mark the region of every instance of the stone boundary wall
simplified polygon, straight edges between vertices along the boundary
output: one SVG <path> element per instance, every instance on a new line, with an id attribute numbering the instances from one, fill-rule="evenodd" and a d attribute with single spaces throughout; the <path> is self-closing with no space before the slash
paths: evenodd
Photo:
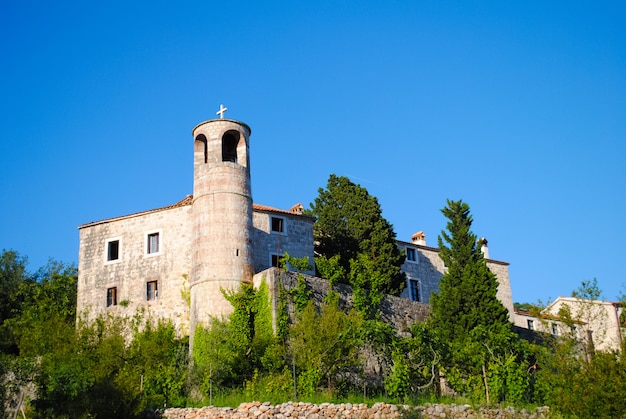
<path id="1" fill-rule="evenodd" d="M 430 305 L 394 296 L 386 295 L 381 304 L 382 320 L 391 324 L 399 333 L 404 333 L 416 322 L 424 322 L 430 314 Z M 302 275 L 305 280 L 307 287 L 312 293 L 312 298 L 318 306 L 329 293 L 329 282 L 324 279 L 309 275 L 282 271 L 276 268 L 271 268 L 255 275 L 254 283 L 257 287 L 263 279 L 267 282 L 274 301 L 273 306 L 276 311 L 277 284 L 281 283 L 287 291 L 296 288 L 298 275 Z M 345 284 L 336 284 L 335 289 L 340 295 L 340 305 L 344 308 L 349 309 L 353 307 L 352 287 Z"/>
<path id="2" fill-rule="evenodd" d="M 317 404 L 301 402 L 288 402 L 277 405 L 272 405 L 268 402 L 242 403 L 238 408 L 208 406 L 200 408 L 170 408 L 161 412 L 161 417 L 169 419 L 203 419 L 207 418 L 224 419 L 237 419 L 252 418 L 256 419 L 283 418 L 307 418 L 311 419 L 332 418 L 367 418 L 382 419 L 408 417 L 439 418 L 496 419 L 542 419 L 551 417 L 549 407 L 540 407 L 534 413 L 524 409 L 518 411 L 512 407 L 504 408 L 473 408 L 469 405 L 453 405 L 428 404 L 413 407 L 407 406 L 399 406 L 383 403 L 377 403 L 370 407 L 365 404 L 331 404 L 327 403 Z"/>

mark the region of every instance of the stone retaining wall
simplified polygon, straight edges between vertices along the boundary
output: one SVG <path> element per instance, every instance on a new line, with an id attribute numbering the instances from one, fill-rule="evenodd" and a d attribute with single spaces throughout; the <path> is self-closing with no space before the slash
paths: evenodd
<path id="1" fill-rule="evenodd" d="M 392 325 L 399 333 L 403 334 L 416 322 L 424 322 L 430 314 L 430 305 L 390 295 L 386 295 L 381 304 L 382 320 Z M 255 285 L 259 285 L 262 280 L 266 280 L 274 297 L 277 293 L 276 284 L 280 282 L 288 291 L 297 287 L 298 276 L 302 275 L 305 280 L 307 287 L 312 292 L 312 298 L 319 306 L 330 291 L 329 281 L 309 275 L 283 271 L 274 268 L 261 272 L 255 276 Z M 336 284 L 335 291 L 339 293 L 340 304 L 343 308 L 350 309 L 353 305 L 353 296 L 352 287 L 346 284 Z"/>
<path id="2" fill-rule="evenodd" d="M 368 418 L 381 419 L 405 417 L 439 418 L 498 419 L 510 418 L 529 419 L 542 419 L 550 417 L 549 407 L 542 407 L 531 413 L 525 409 L 518 411 L 513 408 L 496 409 L 492 408 L 482 408 L 474 409 L 468 405 L 449 405 L 429 404 L 413 407 L 392 405 L 384 403 L 377 403 L 370 407 L 365 404 L 331 404 L 327 403 L 317 404 L 301 402 L 289 402 L 277 405 L 272 405 L 268 402 L 251 402 L 242 404 L 236 408 L 205 407 L 201 408 L 172 408 L 162 411 L 162 417 L 169 419 L 203 419 L 207 418 L 224 419 L 238 419 L 251 418 L 258 419 L 281 418 L 307 418 L 311 419 L 332 418 Z"/>

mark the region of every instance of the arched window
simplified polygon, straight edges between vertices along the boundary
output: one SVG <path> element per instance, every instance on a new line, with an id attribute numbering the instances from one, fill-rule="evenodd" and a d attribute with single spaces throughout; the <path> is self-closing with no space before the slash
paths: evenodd
<path id="1" fill-rule="evenodd" d="M 194 144 L 194 157 L 196 162 L 203 162 L 207 164 L 208 160 L 207 137 L 203 134 L 199 134 L 196 138 Z"/>
<path id="2" fill-rule="evenodd" d="M 225 133 L 222 138 L 222 161 L 237 162 L 237 146 L 239 142 L 240 137 L 240 133 L 236 131 L 232 130 Z"/>

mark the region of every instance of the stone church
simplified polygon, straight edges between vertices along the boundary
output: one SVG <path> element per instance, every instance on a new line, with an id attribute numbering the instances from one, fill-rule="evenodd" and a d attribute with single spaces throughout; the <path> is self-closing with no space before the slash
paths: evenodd
<path id="1" fill-rule="evenodd" d="M 227 315 L 232 309 L 220 291 L 236 289 L 241 283 L 260 283 L 263 272 L 277 265 L 280 257 L 286 252 L 295 257 L 308 257 L 313 264 L 314 252 L 313 229 L 314 219 L 302 213 L 303 205 L 297 204 L 288 210 L 252 203 L 250 174 L 250 127 L 244 123 L 224 118 L 225 108 L 221 107 L 218 118 L 200 123 L 192 130 L 194 167 L 193 194 L 170 206 L 88 223 L 80 225 L 79 271 L 77 311 L 91 318 L 107 313 L 128 315 L 145 308 L 153 317 L 170 319 L 182 333 L 189 333 L 199 324 L 206 324 L 212 316 Z M 428 303 L 431 293 L 437 290 L 439 279 L 445 270 L 436 248 L 426 246 L 425 234 L 419 231 L 408 242 L 398 241 L 399 248 L 405 252 L 406 258 L 403 269 L 407 276 L 407 286 L 401 297 L 423 303 Z M 499 280 L 498 296 L 513 317 L 513 307 L 507 263 L 488 259 L 486 240 L 482 242 L 488 265 Z"/>

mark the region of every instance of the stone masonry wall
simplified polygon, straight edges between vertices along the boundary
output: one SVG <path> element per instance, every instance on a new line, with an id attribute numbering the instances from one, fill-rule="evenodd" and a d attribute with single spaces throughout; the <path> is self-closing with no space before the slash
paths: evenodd
<path id="1" fill-rule="evenodd" d="M 403 264 L 402 269 L 407 275 L 407 285 L 400 297 L 411 299 L 410 288 L 410 280 L 413 279 L 419 281 L 419 291 L 420 301 L 424 303 L 429 303 L 431 294 L 438 291 L 439 282 L 446 269 L 443 262 L 438 254 L 438 249 L 406 242 L 398 242 L 398 246 L 404 253 L 407 247 L 416 249 L 416 261 L 407 261 Z M 510 321 L 514 321 L 514 312 L 512 294 L 508 267 L 508 263 L 487 259 L 487 265 L 492 272 L 496 275 L 499 283 L 497 293 L 497 297 L 508 310 Z"/>
<path id="2" fill-rule="evenodd" d="M 297 258 L 308 257 L 313 269 L 307 273 L 314 274 L 313 218 L 296 214 L 278 213 L 271 213 L 255 210 L 253 214 L 253 229 L 252 238 L 254 245 L 253 253 L 254 263 L 254 271 L 259 272 L 271 267 L 271 254 L 282 254 L 286 251 L 292 256 Z M 283 219 L 285 232 L 280 235 L 271 231 L 271 217 L 279 217 Z"/>
<path id="3" fill-rule="evenodd" d="M 181 333 L 188 333 L 188 308 L 186 302 L 181 295 L 181 290 L 188 286 L 186 278 L 190 274 L 191 264 L 191 233 L 190 216 L 191 206 L 186 205 L 179 207 L 123 217 L 80 227 L 79 271 L 77 311 L 80 315 L 86 311 L 91 319 L 107 312 L 118 315 L 133 315 L 141 308 L 145 308 L 153 317 L 171 319 Z M 159 253 L 147 254 L 147 233 L 159 232 Z M 119 240 L 119 259 L 114 261 L 107 261 L 107 241 L 112 239 Z M 117 287 L 117 305 L 106 307 L 107 288 Z M 147 302 L 147 285 L 148 281 L 157 281 L 157 298 Z"/>
<path id="4" fill-rule="evenodd" d="M 439 281 L 444 271 L 443 261 L 439 258 L 437 249 L 425 247 L 403 242 L 398 242 L 398 246 L 401 251 L 405 252 L 407 247 L 412 248 L 416 250 L 416 261 L 407 261 L 403 264 L 402 269 L 407 275 L 407 285 L 401 296 L 410 300 L 410 280 L 413 279 L 419 281 L 419 294 L 421 302 L 428 304 L 432 293 L 437 292 Z"/>
<path id="5" fill-rule="evenodd" d="M 542 419 L 551 417 L 549 407 L 539 407 L 534 413 L 525 409 L 517 410 L 511 407 L 505 408 L 474 408 L 469 405 L 453 405 L 427 404 L 420 406 L 400 406 L 384 403 L 377 403 L 373 405 L 345 403 L 339 404 L 333 404 L 327 403 L 317 404 L 302 402 L 288 402 L 274 406 L 268 402 L 251 402 L 242 404 L 236 408 L 207 406 L 202 408 L 172 408 L 163 410 L 161 417 L 169 419 L 197 419 L 212 418 L 216 419 L 245 418 L 263 419 L 276 418 L 307 418 L 311 419 L 334 418 L 386 419 L 404 417 L 444 418 L 489 419 Z"/>
<path id="6" fill-rule="evenodd" d="M 430 306 L 425 304 L 394 296 L 386 296 L 382 303 L 382 319 L 391 324 L 400 332 L 405 332 L 415 321 L 424 322 L 430 313 Z M 287 291 L 296 288 L 298 274 L 293 272 L 284 272 L 276 268 L 271 268 L 254 276 L 254 284 L 257 288 L 263 280 L 267 282 L 272 300 L 273 310 L 276 314 L 278 294 L 278 284 L 282 284 Z M 312 298 L 317 304 L 321 304 L 329 291 L 329 284 L 327 280 L 303 274 L 307 286 L 312 293 Z M 339 292 L 341 307 L 352 308 L 352 288 L 345 284 L 337 284 L 335 290 Z"/>

